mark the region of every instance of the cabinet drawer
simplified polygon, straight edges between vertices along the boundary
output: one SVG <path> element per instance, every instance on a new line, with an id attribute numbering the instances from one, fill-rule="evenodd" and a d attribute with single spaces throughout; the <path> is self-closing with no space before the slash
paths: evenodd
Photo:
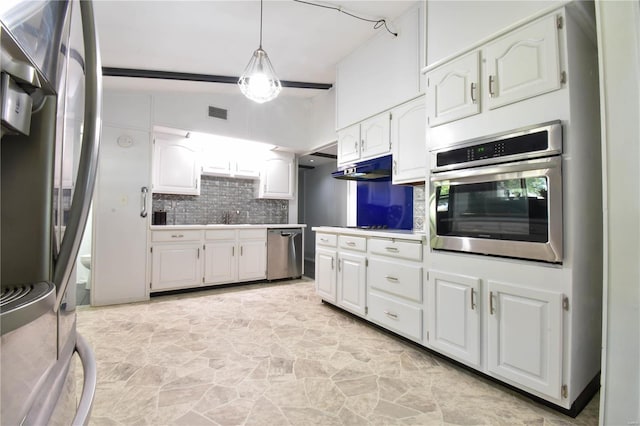
<path id="1" fill-rule="evenodd" d="M 414 340 L 421 341 L 422 337 L 422 309 L 403 303 L 398 300 L 391 297 L 387 297 L 370 292 L 368 295 L 368 314 L 371 319 L 391 330 L 408 337 Z"/>
<path id="2" fill-rule="evenodd" d="M 422 273 L 423 269 L 421 264 L 414 265 L 375 258 L 370 258 L 368 273 L 368 283 L 372 288 L 409 299 L 418 302 L 422 302 Z"/>
<path id="3" fill-rule="evenodd" d="M 205 231 L 205 240 L 235 240 L 236 232 L 234 229 L 226 229 L 222 230 L 209 230 Z"/>
<path id="4" fill-rule="evenodd" d="M 152 235 L 151 238 L 152 242 L 171 242 L 194 241 L 199 241 L 201 237 L 201 230 L 164 230 L 162 231 L 152 231 Z"/>
<path id="5" fill-rule="evenodd" d="M 369 251 L 373 254 L 377 254 L 397 258 L 401 258 L 410 260 L 421 261 L 422 259 L 422 244 L 419 242 L 413 241 L 389 239 L 371 238 L 369 242 Z"/>
<path id="6" fill-rule="evenodd" d="M 262 239 L 266 240 L 267 233 L 266 228 L 262 228 L 264 229 L 240 229 L 238 235 L 240 240 L 241 239 Z"/>
<path id="7" fill-rule="evenodd" d="M 362 237 L 356 237 L 352 236 L 340 235 L 338 238 L 338 244 L 340 248 L 358 251 L 362 251 L 362 252 L 366 251 L 366 238 Z"/>
<path id="8" fill-rule="evenodd" d="M 319 245 L 331 247 L 336 247 L 337 245 L 337 235 L 333 234 L 329 234 L 317 233 L 316 236 L 316 244 Z"/>

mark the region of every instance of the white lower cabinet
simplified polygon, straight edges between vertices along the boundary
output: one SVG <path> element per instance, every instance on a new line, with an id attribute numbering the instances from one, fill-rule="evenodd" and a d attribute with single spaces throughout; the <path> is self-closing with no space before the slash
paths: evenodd
<path id="1" fill-rule="evenodd" d="M 402 301 L 400 299 L 371 292 L 368 293 L 368 314 L 370 319 L 391 330 L 412 340 L 418 341 L 422 341 L 422 309 Z"/>
<path id="2" fill-rule="evenodd" d="M 233 282 L 237 281 L 238 276 L 237 272 L 238 264 L 236 253 L 236 230 L 213 230 L 211 231 L 205 231 L 204 284 L 220 284 Z"/>
<path id="3" fill-rule="evenodd" d="M 250 229 L 246 230 L 205 230 L 205 256 L 204 277 L 203 284 L 208 285 L 257 280 L 266 278 L 266 229 Z"/>
<path id="4" fill-rule="evenodd" d="M 423 284 L 422 243 L 418 240 L 405 240 L 393 238 L 378 238 L 348 234 L 332 234 L 319 232 L 316 236 L 316 292 L 324 300 L 365 318 L 414 341 L 422 342 L 423 334 Z"/>
<path id="5" fill-rule="evenodd" d="M 364 254 L 358 254 L 340 251 L 338 255 L 338 278 L 337 287 L 338 291 L 336 304 L 341 307 L 354 313 L 364 316 L 365 314 L 366 303 L 365 299 L 366 295 L 366 258 Z"/>
<path id="6" fill-rule="evenodd" d="M 487 338 L 488 350 L 488 371 L 493 375 L 501 377 L 556 399 L 560 399 L 562 386 L 563 324 L 563 293 L 547 291 L 509 284 L 488 281 L 488 334 Z"/>
<path id="7" fill-rule="evenodd" d="M 154 292 L 220 284 L 259 280 L 266 278 L 266 228 L 244 229 L 152 230 L 151 235 L 151 278 L 150 291 Z"/>
<path id="8" fill-rule="evenodd" d="M 200 242 L 195 243 L 184 244 L 176 243 L 166 243 L 155 245 L 152 252 L 152 280 L 151 291 L 157 291 L 178 289 L 199 286 L 201 281 L 201 275 Z"/>
<path id="9" fill-rule="evenodd" d="M 257 280 L 266 278 L 266 256 L 267 258 L 266 248 L 267 238 L 266 229 L 258 230 L 238 230 L 238 247 L 239 251 L 238 268 L 238 281 L 246 281 Z"/>
<path id="10" fill-rule="evenodd" d="M 324 248 L 316 248 L 315 261 L 315 274 L 316 292 L 321 298 L 329 302 L 334 303 L 336 302 L 336 281 L 337 277 L 336 273 L 337 255 L 337 251 Z"/>
<path id="11" fill-rule="evenodd" d="M 429 271 L 428 295 L 429 329 L 429 343 L 433 348 L 466 364 L 476 367 L 480 367 L 480 325 L 481 321 L 480 310 L 480 278 L 447 273 L 436 271 Z"/>

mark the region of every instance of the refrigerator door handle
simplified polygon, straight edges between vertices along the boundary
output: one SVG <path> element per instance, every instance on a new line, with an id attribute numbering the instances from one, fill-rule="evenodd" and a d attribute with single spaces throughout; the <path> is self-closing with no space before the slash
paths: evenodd
<path id="1" fill-rule="evenodd" d="M 95 24 L 93 5 L 91 1 L 80 1 L 81 20 L 83 27 L 83 38 L 85 49 L 85 68 L 86 72 L 84 124 L 81 151 L 76 184 L 69 216 L 69 220 L 65 232 L 65 236 L 62 240 L 59 254 L 54 267 L 53 281 L 58 291 L 55 309 L 57 310 L 65 293 L 79 248 L 89 212 L 96 177 L 101 123 L 102 95 L 102 78 L 97 31 Z"/>
<path id="2" fill-rule="evenodd" d="M 147 218 L 147 199 L 148 189 L 146 186 L 141 188 L 141 204 L 142 204 L 140 216 L 143 218 Z"/>
<path id="3" fill-rule="evenodd" d="M 82 362 L 84 380 L 81 396 L 76 413 L 72 423 L 73 426 L 83 426 L 88 425 L 96 389 L 97 379 L 97 368 L 95 356 L 90 346 L 84 338 L 78 332 L 77 336 L 76 351 Z"/>

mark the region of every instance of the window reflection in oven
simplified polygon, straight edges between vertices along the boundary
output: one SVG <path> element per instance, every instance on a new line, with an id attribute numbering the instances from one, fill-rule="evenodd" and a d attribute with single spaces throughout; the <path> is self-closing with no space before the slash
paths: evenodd
<path id="1" fill-rule="evenodd" d="M 547 242 L 549 238 L 548 178 L 544 176 L 491 181 L 478 183 L 456 184 L 444 183 L 435 187 L 436 203 L 436 226 L 438 235 L 445 236 L 472 237 L 499 240 L 538 242 Z"/>

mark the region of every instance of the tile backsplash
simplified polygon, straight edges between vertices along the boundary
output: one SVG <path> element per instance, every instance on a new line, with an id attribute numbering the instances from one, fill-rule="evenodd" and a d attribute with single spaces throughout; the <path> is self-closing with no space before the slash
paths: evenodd
<path id="1" fill-rule="evenodd" d="M 426 213 L 426 196 L 425 185 L 417 185 L 412 188 L 414 189 L 413 196 L 413 231 L 425 231 Z"/>
<path id="2" fill-rule="evenodd" d="M 201 185 L 201 192 L 200 196 L 161 194 L 153 194 L 153 211 L 163 210 L 167 212 L 167 225 L 198 225 L 228 223 L 265 224 L 283 224 L 288 223 L 288 211 L 289 201 L 283 200 L 257 199 L 255 193 L 256 180 L 206 176 L 202 176 Z"/>

